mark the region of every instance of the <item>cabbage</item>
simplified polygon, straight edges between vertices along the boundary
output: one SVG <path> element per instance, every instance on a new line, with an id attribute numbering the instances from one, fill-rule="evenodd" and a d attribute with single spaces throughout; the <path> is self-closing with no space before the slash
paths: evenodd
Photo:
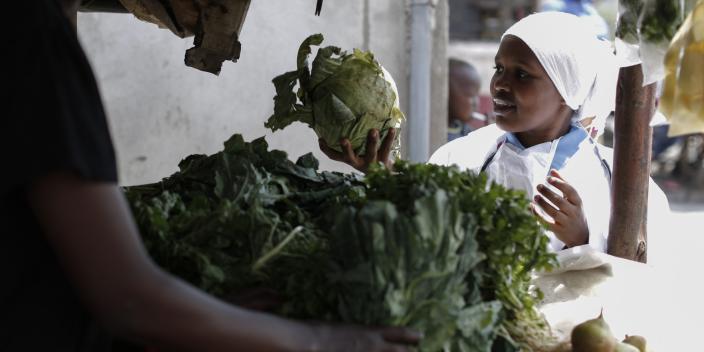
<path id="1" fill-rule="evenodd" d="M 356 154 L 361 155 L 365 153 L 367 133 L 372 129 L 379 130 L 381 138 L 385 137 L 389 128 L 399 128 L 404 117 L 399 107 L 397 88 L 391 76 L 374 58 L 373 54 L 355 49 L 349 55 L 338 47 L 330 46 L 319 49 L 310 69 L 308 60 L 312 45 L 320 45 L 323 40 L 322 34 L 314 34 L 305 39 L 299 49 L 297 59 L 297 70 L 285 73 L 273 79 L 276 90 L 274 113 L 264 125 L 274 131 L 282 129 L 294 122 L 298 121 L 308 124 L 333 150 L 342 151 L 339 142 L 341 138 L 348 138 Z M 397 133 L 392 149 L 396 155 L 400 145 L 399 133 Z"/>

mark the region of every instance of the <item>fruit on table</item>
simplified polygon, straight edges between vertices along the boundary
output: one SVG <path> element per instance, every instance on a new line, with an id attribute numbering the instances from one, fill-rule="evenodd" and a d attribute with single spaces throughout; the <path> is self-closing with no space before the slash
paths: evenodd
<path id="1" fill-rule="evenodd" d="M 621 342 L 616 345 L 614 352 L 639 352 L 639 349 L 632 345 L 625 343 Z"/>
<path id="2" fill-rule="evenodd" d="M 624 338 L 623 343 L 631 345 L 636 347 L 639 352 L 647 352 L 647 345 L 646 340 L 644 337 L 636 335 L 626 335 L 625 340 Z"/>
<path id="3" fill-rule="evenodd" d="M 618 343 L 612 334 L 610 328 L 604 319 L 602 312 L 597 318 L 586 321 L 578 325 L 572 330 L 571 337 L 573 352 L 608 352 L 621 351 L 616 349 Z"/>

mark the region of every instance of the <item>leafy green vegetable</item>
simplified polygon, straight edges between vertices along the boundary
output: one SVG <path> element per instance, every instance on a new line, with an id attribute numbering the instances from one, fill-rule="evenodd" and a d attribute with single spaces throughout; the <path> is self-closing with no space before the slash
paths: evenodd
<path id="1" fill-rule="evenodd" d="M 333 45 L 319 49 L 310 69 L 308 59 L 312 51 L 310 46 L 322 44 L 323 38 L 322 34 L 315 34 L 307 38 L 300 46 L 297 59 L 297 70 L 288 72 L 273 79 L 276 90 L 274 113 L 264 125 L 274 131 L 284 128 L 290 124 L 297 121 L 308 124 L 331 148 L 342 152 L 339 142 L 341 138 L 348 138 L 354 151 L 364 155 L 368 130 L 377 129 L 383 139 L 389 128 L 399 128 L 405 117 L 399 108 L 397 88 L 391 76 L 374 58 L 373 54 L 355 49 L 350 55 Z M 398 150 L 400 138 L 396 137 L 394 150 Z"/>
<path id="2" fill-rule="evenodd" d="M 483 301 L 499 300 L 504 308 L 503 329 L 499 331 L 507 338 L 514 336 L 517 343 L 528 351 L 550 343 L 549 328 L 535 306 L 542 297 L 540 292 L 531 291 L 530 278 L 532 270 L 546 270 L 556 265 L 555 257 L 547 252 L 548 240 L 529 211 L 528 201 L 522 192 L 487 183 L 486 175 L 475 175 L 452 167 L 396 162 L 394 177 L 384 178 L 388 171 L 378 170 L 367 175 L 368 196 L 389 200 L 395 204 L 413 204 L 410 200 L 442 189 L 459 201 L 460 210 L 473 220 L 480 251 L 485 258 L 466 280 L 470 283 L 468 297 L 479 294 Z M 471 282 L 478 282 L 479 292 L 472 290 Z"/>
<path id="3" fill-rule="evenodd" d="M 640 24 L 640 32 L 645 41 L 654 42 L 659 42 L 663 41 L 668 42 L 672 39 L 683 20 L 683 14 L 680 0 L 652 0 L 643 15 Z"/>
<path id="4" fill-rule="evenodd" d="M 263 137 L 247 144 L 238 134 L 225 143 L 225 150 L 211 156 L 191 155 L 179 164 L 180 171 L 158 183 L 127 188 L 126 192 L 149 252 L 160 265 L 206 291 L 226 299 L 245 288 L 263 285 L 289 292 L 308 281 L 300 270 L 300 258 L 305 257 L 311 266 L 322 254 L 327 240 L 314 223 L 310 210 L 317 210 L 323 203 L 341 196 L 353 199 L 357 188 L 363 190 L 358 176 L 316 172 L 317 162 L 310 154 L 303 156 L 294 165 L 283 151 L 268 151 Z M 287 306 L 296 304 L 299 300 L 291 300 L 283 309 L 298 310 Z"/>
<path id="5" fill-rule="evenodd" d="M 411 201 L 410 206 L 395 204 L 387 200 L 369 198 L 359 205 L 341 206 L 331 213 L 333 219 L 330 233 L 331 239 L 330 247 L 334 264 L 330 273 L 338 294 L 341 320 L 376 325 L 408 326 L 420 329 L 427 334 L 419 350 L 425 351 L 438 351 L 458 345 L 475 345 L 477 351 L 489 351 L 498 325 L 501 306 L 497 301 L 483 302 L 478 295 L 464 299 L 469 290 L 465 279 L 484 257 L 478 250 L 478 244 L 472 233 L 476 228 L 469 217 L 460 211 L 458 200 L 441 189 Z M 475 292 L 477 283 L 472 281 Z"/>
<path id="6" fill-rule="evenodd" d="M 287 298 L 279 313 L 289 317 L 375 325 L 401 325 L 417 328 L 426 334 L 419 351 L 492 351 L 492 345 L 500 341 L 500 350 L 508 351 L 516 345 L 529 349 L 549 340 L 549 329 L 534 307 L 539 295 L 529 289 L 530 270 L 550 268 L 555 258 L 547 252 L 547 238 L 531 214 L 522 193 L 487 184 L 486 177 L 450 167 L 397 162 L 394 173 L 377 166 L 362 180 L 359 176 L 317 171 L 318 162 L 309 154 L 292 163 L 282 151 L 269 151 L 262 137 L 248 144 L 237 134 L 227 141 L 223 151 L 210 156 L 192 155 L 179 164 L 180 171 L 158 183 L 127 188 L 126 192 L 150 254 L 167 270 L 224 299 L 231 300 L 241 290 L 254 286 L 275 289 Z"/>
<path id="7" fill-rule="evenodd" d="M 619 0 L 620 11 L 616 31 L 616 36 L 629 43 L 635 44 L 641 41 L 654 43 L 663 42 L 669 42 L 673 37 L 683 20 L 683 10 L 680 0 Z"/>

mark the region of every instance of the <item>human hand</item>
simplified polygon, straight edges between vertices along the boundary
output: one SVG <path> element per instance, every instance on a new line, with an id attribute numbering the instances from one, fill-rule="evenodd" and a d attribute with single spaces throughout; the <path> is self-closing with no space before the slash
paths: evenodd
<path id="1" fill-rule="evenodd" d="M 568 247 L 572 247 L 582 245 L 588 243 L 589 235 L 589 230 L 582 206 L 582 201 L 577 191 L 563 179 L 559 172 L 553 169 L 547 179 L 548 183 L 562 192 L 563 196 L 559 195 L 544 185 L 538 185 L 537 189 L 539 193 L 535 195 L 534 200 L 531 204 L 531 210 L 539 219 L 547 224 L 550 231 Z M 549 200 L 552 205 L 546 201 Z M 550 218 L 546 217 L 546 213 Z"/>
<path id="2" fill-rule="evenodd" d="M 379 328 L 368 328 L 353 326 L 347 326 L 335 327 L 328 325 L 323 325 L 315 327 L 319 343 L 313 350 L 318 351 L 361 352 L 399 352 L 410 351 L 409 347 L 418 345 L 422 337 L 422 334 L 406 328 L 395 327 Z"/>
<path id="3" fill-rule="evenodd" d="M 344 152 L 339 152 L 329 147 L 323 139 L 319 139 L 319 146 L 322 152 L 332 160 L 343 162 L 364 173 L 366 173 L 371 165 L 380 161 L 388 170 L 392 168 L 393 162 L 389 158 L 394 140 L 397 132 L 395 128 L 390 128 L 379 149 L 379 132 L 375 129 L 370 130 L 367 137 L 366 150 L 366 154 L 362 156 L 356 155 L 353 150 L 349 141 L 345 138 L 339 142 Z"/>

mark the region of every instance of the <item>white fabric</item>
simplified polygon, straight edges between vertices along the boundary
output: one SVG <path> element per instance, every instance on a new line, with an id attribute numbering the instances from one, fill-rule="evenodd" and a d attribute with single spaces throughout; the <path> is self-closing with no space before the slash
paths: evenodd
<path id="1" fill-rule="evenodd" d="M 586 139 L 579 144 L 579 150 L 566 164 L 563 168 L 559 171 L 566 181 L 576 189 L 581 199 L 584 213 L 589 230 L 589 246 L 601 252 L 606 251 L 611 205 L 611 193 L 609 173 L 605 168 L 600 158 L 604 156 L 595 152 L 595 147 L 589 139 Z"/>
<path id="2" fill-rule="evenodd" d="M 614 108 L 619 65 L 608 42 L 598 40 L 596 31 L 576 16 L 560 12 L 542 12 L 525 17 L 507 30 L 504 35 L 513 35 L 523 40 L 536 56 L 568 106 L 577 112 L 574 118 L 580 121 L 590 118 L 594 118 L 588 127 L 595 127 L 599 133 L 603 132 L 607 117 Z"/>
<path id="3" fill-rule="evenodd" d="M 626 260 L 597 252 L 587 246 L 579 246 L 560 252 L 557 256 L 560 266 L 552 272 L 537 274 L 532 283 L 545 294 L 539 308 L 546 318 L 556 336 L 562 341 L 569 340 L 572 328 L 579 323 L 596 317 L 602 312 L 615 337 L 622 340 L 626 334 L 645 336 L 651 351 L 700 351 L 701 320 L 704 313 L 704 306 L 701 300 L 702 289 L 701 280 L 697 276 L 683 275 L 683 269 L 679 268 L 675 271 L 668 271 L 661 268 Z"/>
<path id="4" fill-rule="evenodd" d="M 546 183 L 546 178 L 558 140 L 527 148 L 517 155 L 509 143 L 501 143 L 505 138 L 505 132 L 493 124 L 477 130 L 465 136 L 452 141 L 439 148 L 430 158 L 430 163 L 442 165 L 453 165 L 478 173 L 488 157 L 496 151 L 494 159 L 487 168 L 488 178 L 507 187 L 521 189 L 532 188 L 526 194 L 531 198 L 535 193 L 535 187 L 541 183 L 554 189 Z M 563 176 L 578 192 L 582 198 L 584 211 L 590 231 L 589 244 L 597 250 L 604 252 L 606 248 L 606 239 L 608 232 L 608 220 L 610 212 L 610 190 L 608 178 L 589 140 L 585 140 L 580 145 L 577 153 L 570 159 L 560 171 Z M 550 248 L 554 251 L 560 251 L 565 245 L 549 230 L 546 234 L 550 240 Z M 503 159 L 499 156 L 504 154 L 504 150 L 512 157 Z M 502 172 L 511 176 L 501 176 Z M 521 157 L 522 161 L 514 160 Z"/>
<path id="5" fill-rule="evenodd" d="M 559 190 L 545 182 L 558 146 L 560 139 L 543 143 L 522 150 L 509 142 L 501 143 L 492 160 L 488 165 L 485 171 L 489 181 L 502 185 L 508 188 L 525 191 L 528 199 L 532 199 L 537 192 L 537 186 L 542 183 L 559 195 L 563 195 Z M 547 234 L 550 240 L 550 248 L 555 251 L 561 250 L 566 245 L 548 230 Z M 549 215 L 541 211 L 543 216 L 552 219 Z"/>
<path id="6" fill-rule="evenodd" d="M 537 185 L 543 183 L 548 172 L 558 144 L 558 140 L 551 142 L 547 142 L 522 150 L 510 143 L 502 143 L 498 149 L 492 161 L 485 170 L 489 180 L 509 188 L 525 191 L 529 199 L 535 195 Z"/>
<path id="7" fill-rule="evenodd" d="M 566 180 L 576 189 L 583 201 L 583 207 L 590 233 L 589 245 L 598 251 L 605 252 L 606 248 L 611 207 L 610 188 L 610 181 L 608 172 L 594 152 L 594 146 L 588 138 L 579 145 L 579 151 L 570 159 L 566 163 L 560 172 Z M 456 139 L 442 146 L 431 156 L 429 163 L 441 165 L 456 165 L 461 169 L 473 171 L 479 173 L 484 163 L 497 149 L 501 141 L 505 139 L 505 132 L 493 124 L 474 131 L 466 136 Z M 669 206 L 663 192 L 651 179 L 649 184 L 648 219 L 665 218 L 669 213 Z M 648 242 L 650 248 L 658 248 L 657 242 L 662 238 L 661 233 L 667 230 L 659 226 L 667 221 L 648 221 Z M 608 164 L 612 166 L 612 149 L 599 146 L 600 155 L 605 159 Z M 552 250 L 560 250 L 564 244 L 552 234 L 548 233 Z M 649 255 L 649 261 L 657 261 L 657 257 Z M 527 153 L 531 153 L 531 148 L 527 148 Z M 541 180 L 545 180 L 546 171 Z M 496 160 L 489 165 L 496 164 Z M 539 177 L 534 180 L 540 181 Z"/>
<path id="8" fill-rule="evenodd" d="M 502 137 L 506 132 L 502 130 L 495 124 L 491 124 L 472 131 L 466 136 L 458 138 L 443 145 L 432 154 L 428 162 L 433 164 L 442 165 L 457 165 L 460 169 L 471 170 L 478 173 L 484 163 L 493 152 L 497 150 L 498 143 Z"/>

